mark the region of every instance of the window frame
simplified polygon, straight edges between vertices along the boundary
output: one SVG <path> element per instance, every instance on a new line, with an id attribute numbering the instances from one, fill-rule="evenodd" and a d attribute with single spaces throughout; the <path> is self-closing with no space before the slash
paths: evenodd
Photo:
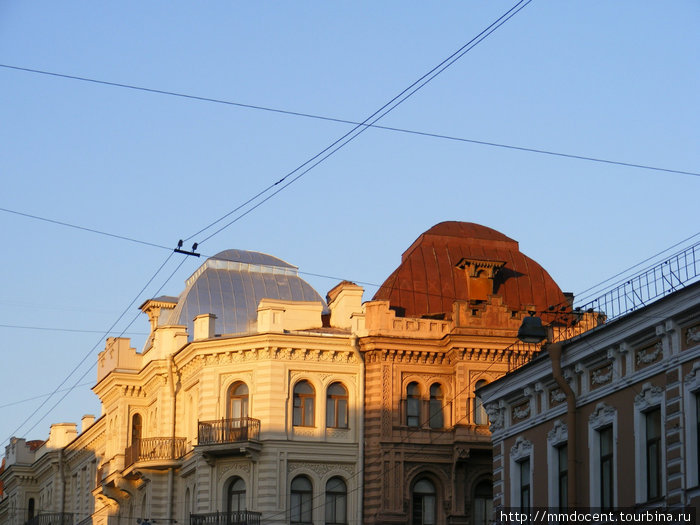
<path id="1" fill-rule="evenodd" d="M 637 504 L 658 500 L 664 496 L 665 492 L 665 450 L 664 422 L 665 418 L 665 396 L 663 388 L 647 382 L 643 384 L 641 391 L 635 396 L 634 405 L 634 422 L 635 462 L 637 466 L 635 474 L 635 499 Z M 657 494 L 650 493 L 650 466 L 649 462 L 647 433 L 648 429 L 648 415 L 653 413 L 658 409 L 659 421 L 658 429 L 659 433 L 656 463 L 657 470 L 656 474 Z"/>
<path id="2" fill-rule="evenodd" d="M 445 408 L 444 404 L 445 394 L 443 385 L 439 382 L 433 382 L 429 388 L 429 408 L 428 413 L 429 417 L 428 426 L 432 429 L 442 429 L 446 428 L 445 421 Z M 435 386 L 437 390 L 434 395 Z"/>
<path id="3" fill-rule="evenodd" d="M 340 476 L 333 476 L 326 481 L 325 490 L 324 517 L 324 525 L 348 525 L 348 488 L 347 481 Z M 328 486 L 332 481 L 338 481 L 342 483 L 344 488 L 344 491 L 329 491 Z M 343 508 L 342 514 L 344 515 L 344 521 L 338 521 L 338 504 L 339 500 Z M 329 512 L 329 496 L 333 509 L 333 520 L 329 522 L 328 510 Z"/>
<path id="4" fill-rule="evenodd" d="M 314 518 L 313 513 L 313 495 L 314 485 L 312 479 L 307 475 L 301 474 L 296 476 L 291 480 L 290 487 L 290 504 L 289 508 L 290 516 L 290 523 L 296 525 L 313 525 Z M 304 480 L 309 483 L 310 489 L 295 489 L 294 485 L 297 480 Z M 295 506 L 295 495 L 299 500 L 299 504 Z M 304 521 L 305 513 L 308 513 L 308 519 Z M 305 504 L 308 505 L 308 511 L 304 509 Z M 299 511 L 295 516 L 295 509 Z"/>
<path id="5" fill-rule="evenodd" d="M 601 445 L 599 432 L 608 428 L 612 428 L 611 484 L 612 494 L 611 507 L 617 507 L 618 489 L 618 472 L 617 468 L 618 454 L 617 448 L 618 436 L 617 409 L 602 402 L 597 404 L 589 419 L 588 435 L 589 455 L 589 493 L 591 507 L 602 508 L 601 465 Z"/>
<path id="6" fill-rule="evenodd" d="M 532 492 L 533 482 L 534 450 L 533 443 L 521 436 L 519 436 L 510 451 L 510 457 L 509 468 L 510 474 L 509 478 L 510 486 L 510 507 L 521 509 L 531 509 L 533 504 Z M 523 495 L 523 483 L 522 472 L 523 464 L 527 462 L 529 466 L 529 470 L 527 478 L 527 486 L 529 490 L 527 503 L 522 501 Z"/>
<path id="7" fill-rule="evenodd" d="M 349 393 L 347 388 L 341 381 L 333 381 L 326 389 L 326 428 L 343 429 L 349 429 Z M 336 386 L 343 388 L 344 394 L 332 394 L 331 389 Z M 343 405 L 344 403 L 344 421 L 339 421 L 339 407 Z M 329 419 L 331 419 L 331 424 L 329 424 Z"/>
<path id="8" fill-rule="evenodd" d="M 411 381 L 406 385 L 405 392 L 405 403 L 406 407 L 405 422 L 406 426 L 413 428 L 420 428 L 422 425 L 422 409 L 421 411 L 422 397 L 420 384 L 416 381 Z M 415 388 L 415 393 L 411 391 Z"/>
<path id="9" fill-rule="evenodd" d="M 316 397 L 316 390 L 313 384 L 309 380 L 303 379 L 296 382 L 293 387 L 292 420 L 293 426 L 302 427 L 307 427 L 311 428 L 315 427 Z M 304 385 L 308 385 L 312 393 L 296 391 Z M 308 411 L 310 408 L 310 418 L 308 418 Z"/>

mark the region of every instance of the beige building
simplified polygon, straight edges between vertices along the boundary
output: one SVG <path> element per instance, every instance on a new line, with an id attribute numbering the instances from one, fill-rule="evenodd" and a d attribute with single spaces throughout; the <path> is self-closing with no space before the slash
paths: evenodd
<path id="1" fill-rule="evenodd" d="M 344 282 L 333 290 L 330 306 L 297 274 L 297 269 L 280 259 L 259 253 L 229 250 L 207 260 L 188 280 L 180 297 L 158 297 L 140 306 L 151 322 L 151 333 L 144 349 L 138 353 L 127 339 L 108 339 L 105 350 L 99 354 L 97 383 L 93 389 L 103 405 L 100 418 L 84 417 L 79 433 L 75 424 L 54 424 L 46 443 L 30 443 L 15 438 L 7 448 L 3 498 L 0 502 L 0 521 L 3 525 L 134 524 L 142 522 L 209 524 L 361 523 L 362 494 L 361 451 L 363 389 L 362 358 L 351 332 L 351 314 L 361 310 L 362 289 Z"/>
<path id="2" fill-rule="evenodd" d="M 493 440 L 494 504 L 498 520 L 498 509 L 525 509 L 533 506 L 615 508 L 700 507 L 700 482 L 698 466 L 700 455 L 700 283 L 695 283 L 579 336 L 551 346 L 534 361 L 479 390 L 489 416 Z M 634 297 L 635 290 L 627 283 L 627 298 Z M 666 283 L 650 281 L 650 286 L 666 287 Z"/>

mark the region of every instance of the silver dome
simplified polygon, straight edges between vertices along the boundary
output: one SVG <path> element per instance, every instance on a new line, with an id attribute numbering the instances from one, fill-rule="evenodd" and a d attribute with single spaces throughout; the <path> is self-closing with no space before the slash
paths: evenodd
<path id="1" fill-rule="evenodd" d="M 327 313 L 327 307 L 321 296 L 309 284 L 299 277 L 296 267 L 278 258 L 263 253 L 231 249 L 221 252 L 205 261 L 186 282 L 186 287 L 179 297 L 176 306 L 169 315 L 166 324 L 187 326 L 190 339 L 193 333 L 193 319 L 198 315 L 210 313 L 216 315 L 216 334 L 248 333 L 255 331 L 257 320 L 257 308 L 261 299 L 265 298 L 298 301 L 320 301 Z"/>

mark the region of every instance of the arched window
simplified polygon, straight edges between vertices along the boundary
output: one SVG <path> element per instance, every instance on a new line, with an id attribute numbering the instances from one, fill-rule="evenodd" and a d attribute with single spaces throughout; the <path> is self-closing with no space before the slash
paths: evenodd
<path id="1" fill-rule="evenodd" d="M 228 485 L 227 494 L 227 509 L 231 523 L 238 523 L 241 517 L 239 513 L 246 510 L 246 486 L 244 480 L 239 477 L 233 477 Z"/>
<path id="2" fill-rule="evenodd" d="M 230 419 L 239 421 L 248 417 L 248 395 L 249 397 L 248 386 L 244 383 L 239 381 L 232 384 L 228 390 L 227 417 Z"/>
<path id="3" fill-rule="evenodd" d="M 421 412 L 420 407 L 421 403 L 420 396 L 420 391 L 418 383 L 412 382 L 407 385 L 406 394 L 406 424 L 410 427 L 416 427 L 420 426 Z"/>
<path id="4" fill-rule="evenodd" d="M 142 435 L 142 418 L 139 413 L 135 413 L 132 417 L 131 434 L 131 445 L 137 444 L 140 439 Z"/>
<path id="5" fill-rule="evenodd" d="M 479 396 L 475 394 L 474 401 L 474 424 L 479 425 L 488 425 L 488 418 L 484 407 L 483 402 Z M 476 382 L 475 387 L 475 391 L 489 383 L 483 379 Z"/>
<path id="6" fill-rule="evenodd" d="M 292 480 L 291 486 L 290 511 L 290 522 L 294 524 L 312 525 L 312 510 L 313 488 L 310 480 L 305 476 L 298 476 Z"/>
<path id="7" fill-rule="evenodd" d="M 430 388 L 430 393 L 429 412 L 430 416 L 429 425 L 432 428 L 444 428 L 444 421 L 443 404 L 444 398 L 442 386 L 438 383 L 434 383 Z"/>
<path id="8" fill-rule="evenodd" d="M 348 428 L 348 394 L 346 389 L 340 382 L 335 382 L 328 387 L 327 393 L 326 416 L 326 426 L 332 428 Z"/>
<path id="9" fill-rule="evenodd" d="M 339 477 L 333 477 L 327 482 L 326 487 L 325 512 L 325 524 L 330 525 L 347 524 L 347 487 L 345 481 Z"/>
<path id="10" fill-rule="evenodd" d="M 312 385 L 308 381 L 304 380 L 297 383 L 294 388 L 293 397 L 293 425 L 298 426 L 314 426 L 314 415 L 315 391 Z"/>
<path id="11" fill-rule="evenodd" d="M 411 502 L 412 500 L 412 525 L 435 525 L 437 522 L 437 515 L 436 494 L 435 485 L 429 479 L 423 478 L 416 482 L 413 488 Z"/>
<path id="12" fill-rule="evenodd" d="M 473 505 L 474 525 L 487 525 L 492 521 L 493 505 L 493 498 L 492 483 L 489 481 L 482 481 L 477 484 L 474 492 Z"/>

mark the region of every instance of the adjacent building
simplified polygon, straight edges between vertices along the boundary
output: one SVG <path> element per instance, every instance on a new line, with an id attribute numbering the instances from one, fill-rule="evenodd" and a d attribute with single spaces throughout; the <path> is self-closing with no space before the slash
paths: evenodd
<path id="1" fill-rule="evenodd" d="M 525 509 L 535 506 L 651 509 L 661 507 L 700 507 L 700 283 L 695 283 L 576 337 L 548 347 L 536 359 L 508 375 L 479 389 L 489 417 L 493 443 L 494 506 L 498 517 L 498 509 Z M 666 282 L 647 280 L 650 286 L 672 287 L 682 273 L 664 275 Z M 625 296 L 635 302 L 634 290 L 626 283 Z"/>

